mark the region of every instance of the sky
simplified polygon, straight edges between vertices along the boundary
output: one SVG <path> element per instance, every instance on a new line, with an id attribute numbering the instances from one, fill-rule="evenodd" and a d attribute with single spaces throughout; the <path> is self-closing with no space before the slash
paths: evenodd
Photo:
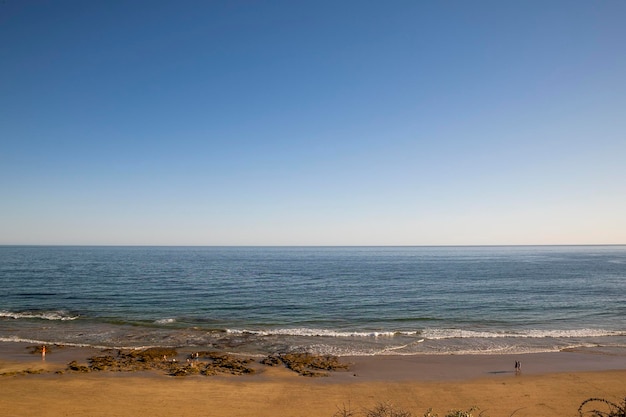
<path id="1" fill-rule="evenodd" d="M 626 244 L 626 3 L 622 0 L 588 1 L 324 1 L 129 1 L 3 0 L 0 9 L 0 244 L 109 245 L 506 245 L 529 244 Z"/>

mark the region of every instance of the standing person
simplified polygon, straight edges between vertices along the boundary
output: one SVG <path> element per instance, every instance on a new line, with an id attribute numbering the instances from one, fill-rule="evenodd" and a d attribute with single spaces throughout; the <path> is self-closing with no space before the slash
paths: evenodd
<path id="1" fill-rule="evenodd" d="M 46 351 L 46 347 L 47 346 L 43 345 L 41 351 L 42 356 L 42 360 L 45 360 Z"/>

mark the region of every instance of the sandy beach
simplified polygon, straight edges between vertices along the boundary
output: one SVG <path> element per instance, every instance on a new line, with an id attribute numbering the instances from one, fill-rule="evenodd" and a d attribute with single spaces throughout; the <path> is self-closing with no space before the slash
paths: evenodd
<path id="1" fill-rule="evenodd" d="M 589 397 L 601 397 L 618 403 L 626 394 L 626 357 L 623 352 L 600 351 L 596 350 L 518 355 L 490 355 L 456 356 L 452 355 L 388 356 L 341 358 L 342 362 L 350 364 L 349 370 L 333 372 L 328 377 L 314 378 L 303 377 L 281 366 L 273 367 L 258 365 L 256 374 L 244 376 L 202 376 L 173 377 L 157 372 L 128 372 L 54 373 L 66 369 L 68 360 L 84 361 L 94 350 L 77 348 L 52 349 L 43 361 L 39 355 L 29 353 L 24 346 L 4 345 L 0 362 L 0 408 L 5 416 L 174 416 L 317 416 L 331 417 L 341 409 L 350 409 L 358 416 L 380 403 L 387 403 L 421 417 L 430 407 L 441 416 L 451 409 L 467 409 L 476 405 L 487 416 L 576 416 L 580 403 Z M 7 374 L 27 369 L 49 371 L 41 374 Z M 516 374 L 512 368 L 516 359 L 522 362 L 522 374 Z"/>

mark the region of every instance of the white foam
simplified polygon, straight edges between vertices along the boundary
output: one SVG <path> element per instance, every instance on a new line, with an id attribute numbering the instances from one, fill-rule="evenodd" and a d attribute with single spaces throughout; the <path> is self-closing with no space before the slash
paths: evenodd
<path id="1" fill-rule="evenodd" d="M 597 329 L 553 330 L 546 330 L 532 329 L 515 332 L 495 331 L 483 331 L 459 329 L 442 329 L 438 328 L 412 332 L 384 331 L 343 331 L 323 329 L 301 328 L 279 328 L 277 329 L 225 329 L 228 334 L 247 334 L 261 336 L 290 336 L 313 337 L 359 338 L 376 338 L 400 336 L 419 336 L 426 339 L 435 340 L 459 338 L 481 338 L 485 339 L 502 338 L 575 338 L 613 336 L 626 336 L 626 332 L 617 330 Z"/>
<path id="2" fill-rule="evenodd" d="M 250 329 L 226 329 L 226 332 L 232 334 L 249 334 L 263 336 L 270 336 L 274 335 L 281 336 L 293 336 L 316 337 L 366 337 L 370 338 L 391 337 L 398 335 L 415 335 L 415 332 L 394 332 L 390 331 L 386 332 L 356 332 L 345 332 L 333 330 L 321 329 L 299 328 L 285 328 L 283 329 L 249 330 Z"/>
<path id="3" fill-rule="evenodd" d="M 146 345 L 138 346 L 116 346 L 98 345 L 82 343 L 77 343 L 61 341 L 50 341 L 22 338 L 15 336 L 11 336 L 7 337 L 0 337 L 0 342 L 11 343 L 24 343 L 44 345 L 57 345 L 71 347 L 89 348 L 105 350 L 106 349 L 129 350 L 143 350 L 156 347 L 169 347 L 167 346 Z"/>
<path id="4" fill-rule="evenodd" d="M 618 336 L 624 336 L 626 333 L 621 331 L 602 329 L 587 329 L 565 330 L 543 330 L 533 329 L 516 332 L 494 332 L 454 329 L 427 329 L 421 333 L 425 338 L 435 340 L 457 338 L 566 338 L 589 337 Z"/>
<path id="5" fill-rule="evenodd" d="M 176 322 L 176 319 L 172 318 L 165 318 L 163 319 L 155 320 L 154 324 L 170 324 Z"/>
<path id="6" fill-rule="evenodd" d="M 33 339 L 20 338 L 16 336 L 10 336 L 8 337 L 0 337 L 0 342 L 16 343 L 20 343 L 41 344 L 50 344 L 44 341 Z"/>
<path id="7" fill-rule="evenodd" d="M 79 318 L 79 316 L 72 316 L 67 313 L 68 312 L 62 311 L 36 312 L 13 312 L 4 310 L 0 312 L 0 317 L 16 319 L 33 319 L 54 320 L 67 321 L 71 320 L 75 320 Z"/>

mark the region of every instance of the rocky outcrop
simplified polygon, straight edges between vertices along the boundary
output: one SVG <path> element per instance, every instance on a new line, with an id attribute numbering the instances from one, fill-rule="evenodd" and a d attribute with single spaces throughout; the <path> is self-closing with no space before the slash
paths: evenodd
<path id="1" fill-rule="evenodd" d="M 232 355 L 216 351 L 202 351 L 191 354 L 185 360 L 179 360 L 179 354 L 174 348 L 149 348 L 142 350 L 119 350 L 107 349 L 102 351 L 103 354 L 89 357 L 86 364 L 82 364 L 75 361 L 70 362 L 64 371 L 55 371 L 60 374 L 67 372 L 74 373 L 103 372 L 101 371 L 115 372 L 160 371 L 168 375 L 175 376 L 206 375 L 248 375 L 256 373 L 260 366 L 251 358 Z M 314 377 L 321 376 L 328 376 L 330 371 L 344 370 L 348 369 L 348 365 L 342 364 L 336 356 L 324 355 L 315 355 L 304 352 L 273 354 L 259 361 L 261 365 L 270 366 L 283 366 L 301 375 Z M 7 376 L 44 373 L 49 371 L 28 369 L 19 371 L 1 373 L 0 376 Z M 28 348 L 31 353 L 42 353 L 42 346 L 32 346 Z"/>
<path id="2" fill-rule="evenodd" d="M 287 353 L 283 354 L 270 356 L 264 359 L 262 363 L 269 366 L 277 366 L 282 363 L 291 370 L 303 376 L 317 377 L 330 375 L 327 371 L 348 370 L 348 365 L 340 363 L 339 359 L 335 356 L 327 355 L 315 355 L 308 353 Z"/>

